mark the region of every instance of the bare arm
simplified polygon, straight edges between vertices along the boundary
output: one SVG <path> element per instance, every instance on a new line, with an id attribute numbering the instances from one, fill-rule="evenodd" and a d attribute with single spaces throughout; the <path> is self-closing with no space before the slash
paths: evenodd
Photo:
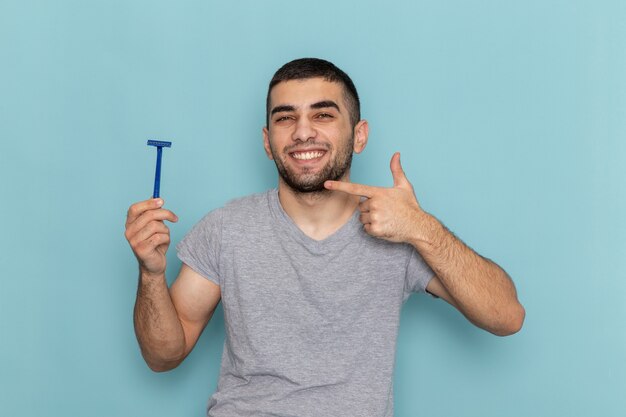
<path id="1" fill-rule="evenodd" d="M 436 277 L 428 284 L 427 291 L 444 299 L 461 311 L 472 323 L 496 335 L 505 336 L 515 333 L 521 329 L 525 314 L 524 309 L 518 300 L 514 284 L 505 271 L 492 261 L 479 255 L 452 234 L 435 217 L 423 212 L 416 215 L 416 223 L 421 223 L 422 233 L 416 235 L 411 242 L 435 273 Z"/>
<path id="2" fill-rule="evenodd" d="M 180 273 L 168 291 L 165 275 L 153 277 L 140 274 L 138 290 L 134 313 L 135 332 L 145 361 L 152 370 L 159 372 L 170 370 L 178 366 L 192 350 L 203 330 L 210 320 L 220 300 L 220 287 L 197 273 L 183 263 Z"/>
<path id="3" fill-rule="evenodd" d="M 516 332 L 521 328 L 525 315 L 524 309 L 518 300 L 513 282 L 503 270 L 493 262 L 479 255 L 454 236 L 434 217 L 422 210 L 418 203 L 412 186 L 406 177 L 401 167 L 399 154 L 394 154 L 391 161 L 391 169 L 394 181 L 393 188 L 385 188 L 333 181 L 327 181 L 325 186 L 329 189 L 367 197 L 359 206 L 361 213 L 360 219 L 366 232 L 373 236 L 395 242 L 411 243 L 437 275 L 428 285 L 427 291 L 442 298 L 454 306 L 474 324 L 497 335 L 508 335 Z"/>
<path id="4" fill-rule="evenodd" d="M 172 369 L 179 365 L 190 352 L 204 328 L 210 319 L 220 299 L 220 287 L 206 279 L 184 264 L 174 284 L 168 289 L 165 276 L 166 262 L 165 255 L 170 244 L 169 231 L 163 220 L 178 221 L 173 212 L 161 208 L 163 203 L 161 199 L 152 199 L 132 205 L 128 213 L 125 235 L 138 260 L 140 269 L 138 290 L 134 313 L 135 332 L 144 358 L 151 369 L 155 371 L 164 371 Z"/>

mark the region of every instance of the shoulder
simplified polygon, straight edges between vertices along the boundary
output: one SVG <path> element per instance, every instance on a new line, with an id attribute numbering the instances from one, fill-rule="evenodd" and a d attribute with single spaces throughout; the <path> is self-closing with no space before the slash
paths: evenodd
<path id="1" fill-rule="evenodd" d="M 220 223 L 221 225 L 249 223 L 258 217 L 263 216 L 267 213 L 272 192 L 276 190 L 269 190 L 267 191 L 232 199 L 222 206 L 214 209 L 205 214 L 199 223 L 208 224 Z"/>
<path id="2" fill-rule="evenodd" d="M 267 191 L 250 195 L 233 199 L 227 202 L 221 209 L 234 212 L 244 212 L 250 210 L 258 210 L 258 208 L 264 205 L 267 205 L 271 193 L 275 192 L 275 190 L 269 190 Z"/>
<path id="3" fill-rule="evenodd" d="M 225 222 L 242 221 L 244 220 L 249 221 L 254 220 L 257 216 L 262 216 L 268 211 L 271 194 L 276 190 L 269 190 L 267 191 L 237 198 L 231 200 L 218 210 L 220 211 Z"/>
<path id="4" fill-rule="evenodd" d="M 268 204 L 272 190 L 269 191 L 233 199 L 229 201 L 223 206 L 211 210 L 204 215 L 191 229 L 187 236 L 202 235 L 200 236 L 215 235 L 221 236 L 224 231 L 231 231 L 235 229 L 245 228 L 246 226 L 260 222 L 260 217 L 266 216 Z"/>

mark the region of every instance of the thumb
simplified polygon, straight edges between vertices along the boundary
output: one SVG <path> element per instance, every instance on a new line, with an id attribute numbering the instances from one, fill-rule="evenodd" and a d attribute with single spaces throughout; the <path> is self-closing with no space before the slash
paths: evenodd
<path id="1" fill-rule="evenodd" d="M 400 160 L 400 152 L 395 152 L 391 159 L 390 166 L 393 178 L 394 183 L 394 187 L 399 187 L 408 185 L 411 186 L 402 168 Z"/>

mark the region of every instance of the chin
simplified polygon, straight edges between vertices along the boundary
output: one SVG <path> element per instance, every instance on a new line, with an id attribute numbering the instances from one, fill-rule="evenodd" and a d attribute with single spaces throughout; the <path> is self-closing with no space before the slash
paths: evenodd
<path id="1" fill-rule="evenodd" d="M 325 179 L 321 181 L 317 181 L 313 182 L 305 183 L 294 182 L 292 179 L 288 179 L 283 177 L 283 182 L 296 193 L 308 194 L 313 193 L 318 193 L 327 191 L 324 186 Z"/>

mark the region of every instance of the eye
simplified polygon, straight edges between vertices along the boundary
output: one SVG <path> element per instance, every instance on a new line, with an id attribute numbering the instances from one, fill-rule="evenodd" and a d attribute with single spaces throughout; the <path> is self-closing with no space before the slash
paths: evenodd
<path id="1" fill-rule="evenodd" d="M 334 117 L 334 116 L 328 113 L 319 113 L 317 117 L 321 119 L 329 119 Z"/>
<path id="2" fill-rule="evenodd" d="M 275 121 L 276 123 L 283 122 L 292 118 L 289 116 L 281 116 L 275 119 Z"/>

